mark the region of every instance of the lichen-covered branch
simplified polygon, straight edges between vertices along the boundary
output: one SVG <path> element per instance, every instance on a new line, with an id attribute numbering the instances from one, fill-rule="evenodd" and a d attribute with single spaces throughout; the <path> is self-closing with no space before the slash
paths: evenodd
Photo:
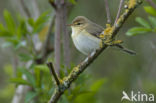
<path id="1" fill-rule="evenodd" d="M 93 52 L 83 61 L 78 65 L 75 67 L 73 69 L 69 75 L 62 80 L 60 85 L 55 89 L 55 91 L 50 100 L 49 103 L 56 103 L 64 92 L 64 91 L 68 89 L 74 80 L 76 80 L 81 73 L 98 57 L 108 46 L 103 44 L 101 48 Z M 109 36 L 111 33 L 111 38 L 109 39 L 113 39 L 117 34 L 119 30 L 127 19 L 132 13 L 138 5 L 139 5 L 143 2 L 140 0 L 129 0 L 129 2 L 127 6 L 128 6 L 124 12 L 117 21 L 116 25 L 114 25 L 110 30 L 110 27 L 108 26 L 103 33 L 109 32 L 110 33 Z"/>
<path id="2" fill-rule="evenodd" d="M 112 31 L 113 33 L 112 32 L 112 37 L 113 39 L 115 35 L 116 36 L 118 32 L 124 23 L 127 19 L 132 13 L 135 9 L 137 6 L 138 8 L 138 4 L 139 6 L 142 2 L 142 0 L 129 0 L 129 2 L 127 6 L 128 6 L 125 10 L 125 11 L 120 17 L 117 21 L 117 22 L 114 26 L 114 30 Z"/>

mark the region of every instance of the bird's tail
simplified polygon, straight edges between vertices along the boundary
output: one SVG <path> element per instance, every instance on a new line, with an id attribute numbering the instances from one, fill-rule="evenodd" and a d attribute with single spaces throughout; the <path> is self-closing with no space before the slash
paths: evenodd
<path id="1" fill-rule="evenodd" d="M 117 45 L 112 45 L 127 53 L 131 55 L 136 55 L 136 52 L 133 51 L 126 48 L 119 44 L 115 44 Z"/>

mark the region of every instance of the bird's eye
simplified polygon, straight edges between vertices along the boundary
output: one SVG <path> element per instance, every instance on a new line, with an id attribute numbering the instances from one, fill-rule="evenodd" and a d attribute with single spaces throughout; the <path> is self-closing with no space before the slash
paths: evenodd
<path id="1" fill-rule="evenodd" d="M 77 23 L 77 25 L 81 25 L 81 23 Z"/>

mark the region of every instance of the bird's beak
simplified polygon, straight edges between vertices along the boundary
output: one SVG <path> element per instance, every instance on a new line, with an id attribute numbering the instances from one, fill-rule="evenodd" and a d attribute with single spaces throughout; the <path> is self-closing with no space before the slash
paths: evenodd
<path id="1" fill-rule="evenodd" d="M 74 24 L 67 24 L 67 26 L 72 26 Z"/>

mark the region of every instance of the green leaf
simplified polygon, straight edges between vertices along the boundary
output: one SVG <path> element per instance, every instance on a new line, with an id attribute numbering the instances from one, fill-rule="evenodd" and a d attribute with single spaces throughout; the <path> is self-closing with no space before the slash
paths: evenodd
<path id="1" fill-rule="evenodd" d="M 28 61 L 33 59 L 33 57 L 29 54 L 24 53 L 20 53 L 19 56 L 21 61 Z"/>
<path id="2" fill-rule="evenodd" d="M 49 19 L 50 16 L 48 16 L 49 11 L 48 11 L 46 12 L 45 12 L 41 15 L 39 17 L 36 21 L 34 25 L 34 26 L 33 30 L 34 28 L 33 33 L 39 32 L 41 29 L 42 31 L 42 29 L 45 25 L 45 24 Z"/>
<path id="3" fill-rule="evenodd" d="M 35 24 L 36 26 L 44 23 L 48 20 L 50 16 L 48 16 L 49 12 L 49 11 L 42 13 L 36 21 Z"/>
<path id="4" fill-rule="evenodd" d="M 2 31 L 0 29 L 0 37 L 12 37 L 12 33 L 6 30 Z"/>
<path id="5" fill-rule="evenodd" d="M 90 88 L 91 90 L 92 91 L 97 92 L 102 86 L 106 81 L 106 79 L 104 78 L 99 80 L 98 80 L 92 84 Z"/>
<path id="6" fill-rule="evenodd" d="M 145 5 L 144 10 L 151 15 L 156 16 L 156 11 L 153 7 L 149 6 L 146 6 Z"/>
<path id="7" fill-rule="evenodd" d="M 155 27 L 156 29 L 156 18 L 151 16 L 148 17 L 148 18 L 154 29 Z"/>
<path id="8" fill-rule="evenodd" d="M 23 17 L 18 16 L 19 26 L 18 24 L 17 31 L 17 36 L 19 39 L 23 36 L 25 36 L 28 31 L 27 28 L 25 19 L 21 18 Z"/>
<path id="9" fill-rule="evenodd" d="M 16 26 L 14 21 L 10 13 L 6 10 L 4 10 L 4 17 L 7 27 L 10 32 L 15 33 L 16 31 Z"/>
<path id="10" fill-rule="evenodd" d="M 41 88 L 41 73 L 40 69 L 36 69 L 34 70 L 36 81 L 36 86 L 39 88 Z"/>
<path id="11" fill-rule="evenodd" d="M 0 31 L 6 30 L 4 26 L 2 25 L 4 24 L 0 24 Z"/>
<path id="12" fill-rule="evenodd" d="M 36 84 L 34 83 L 36 83 L 35 80 L 35 79 L 32 73 L 30 73 L 27 69 L 23 68 L 21 68 L 20 71 L 24 74 L 26 75 L 27 79 L 28 82 L 34 87 L 36 87 Z"/>
<path id="13" fill-rule="evenodd" d="M 34 69 L 38 69 L 44 72 L 49 73 L 49 70 L 47 66 L 45 65 L 36 65 L 34 68 Z"/>
<path id="14" fill-rule="evenodd" d="M 137 21 L 138 23 L 146 28 L 151 28 L 149 23 L 144 19 L 140 17 L 137 17 L 136 19 L 136 23 Z"/>
<path id="15" fill-rule="evenodd" d="M 15 45 L 15 48 L 16 50 L 22 47 L 25 47 L 26 45 L 26 41 L 19 41 L 17 45 Z"/>
<path id="16" fill-rule="evenodd" d="M 4 24 L 0 24 L 0 36 L 3 37 L 9 37 L 13 35 L 13 34 L 6 29 L 3 25 Z"/>
<path id="17" fill-rule="evenodd" d="M 69 2 L 75 5 L 76 3 L 76 1 L 74 0 L 69 0 Z"/>
<path id="18" fill-rule="evenodd" d="M 136 34 L 141 34 L 145 33 L 150 32 L 153 30 L 151 29 L 140 27 L 135 27 L 130 29 L 129 29 L 127 33 L 126 34 L 126 35 L 131 36 L 138 35 Z"/>
<path id="19" fill-rule="evenodd" d="M 35 22 L 34 22 L 33 18 L 29 18 L 28 20 L 28 24 L 33 27 L 34 27 Z"/>
<path id="20" fill-rule="evenodd" d="M 25 99 L 25 103 L 32 103 L 30 101 L 34 98 L 40 93 L 36 92 L 29 91 L 26 95 Z"/>
<path id="21" fill-rule="evenodd" d="M 15 48 L 17 44 L 18 46 L 19 41 L 16 37 L 12 37 L 10 38 L 6 38 L 6 41 L 12 43 Z"/>
<path id="22" fill-rule="evenodd" d="M 31 84 L 22 78 L 12 78 L 11 77 L 10 82 L 18 84 L 26 85 L 30 85 Z"/>
<path id="23" fill-rule="evenodd" d="M 73 100 L 74 102 L 73 103 L 96 103 L 96 98 L 94 94 L 93 93 L 93 92 L 89 93 L 86 93 L 79 95 Z M 90 102 L 88 102 L 88 101 L 89 101 Z"/>

